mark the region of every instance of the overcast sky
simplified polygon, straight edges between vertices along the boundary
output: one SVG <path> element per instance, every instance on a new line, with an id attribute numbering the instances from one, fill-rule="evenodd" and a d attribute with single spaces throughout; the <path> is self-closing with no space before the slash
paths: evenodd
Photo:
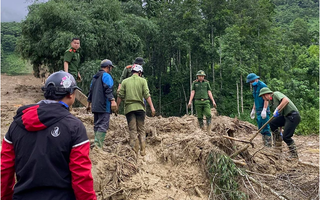
<path id="1" fill-rule="evenodd" d="M 15 21 L 17 22 L 21 22 L 21 20 L 24 20 L 28 12 L 28 8 L 27 10 L 28 5 L 30 5 L 36 0 L 1 0 L 1 22 L 11 22 Z M 48 0 L 40 0 L 40 2 L 43 2 Z"/>

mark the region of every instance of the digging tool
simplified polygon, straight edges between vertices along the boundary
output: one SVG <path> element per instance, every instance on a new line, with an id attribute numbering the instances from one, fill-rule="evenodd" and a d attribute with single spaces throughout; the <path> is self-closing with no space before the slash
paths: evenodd
<path id="1" fill-rule="evenodd" d="M 252 141 L 260 132 L 260 131 L 264 129 L 267 124 L 269 124 L 274 118 L 273 114 L 272 116 L 260 129 L 256 132 L 257 133 L 253 135 L 249 141 L 249 143 L 252 143 Z M 246 145 L 246 146 L 239 150 L 235 152 L 231 155 L 229 156 L 232 158 L 233 158 L 239 154 L 240 153 L 246 150 L 249 146 L 250 145 Z M 282 107 L 282 108 L 278 110 L 279 114 L 284 107 Z"/>
<path id="2" fill-rule="evenodd" d="M 79 90 L 75 90 L 76 99 L 82 104 L 82 105 L 87 106 L 87 102 L 88 104 L 87 100 L 87 96 Z"/>
<path id="3" fill-rule="evenodd" d="M 87 97 L 84 93 L 79 90 L 75 90 L 76 99 L 84 106 L 87 106 Z M 115 113 L 115 116 L 119 115 L 118 114 L 118 112 L 112 112 Z"/>
<path id="4" fill-rule="evenodd" d="M 254 148 L 254 144 L 250 141 L 242 140 L 232 137 L 224 135 L 222 136 L 225 138 L 230 139 L 236 141 L 242 142 L 245 143 L 249 143 L 252 147 L 253 148 Z"/>

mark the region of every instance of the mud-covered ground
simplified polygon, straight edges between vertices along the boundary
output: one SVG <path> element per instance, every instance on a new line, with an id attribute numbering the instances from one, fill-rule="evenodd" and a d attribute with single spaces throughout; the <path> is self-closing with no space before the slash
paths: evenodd
<path id="1" fill-rule="evenodd" d="M 197 119 L 193 116 L 174 117 L 164 118 L 160 116 L 152 118 L 146 117 L 146 123 L 147 141 L 146 156 L 136 155 L 128 145 L 129 136 L 125 116 L 121 115 L 111 116 L 110 125 L 103 149 L 93 148 L 90 154 L 93 165 L 92 171 L 94 178 L 95 190 L 99 199 L 115 199 L 178 200 L 191 199 L 195 200 L 206 199 L 229 199 L 222 194 L 217 194 L 213 192 L 218 187 L 214 176 L 208 172 L 208 158 L 213 154 L 228 156 L 248 144 L 230 140 L 223 136 L 230 136 L 247 141 L 256 133 L 257 129 L 253 124 L 224 116 L 217 116 L 213 109 L 213 124 L 210 134 L 197 128 Z M 294 135 L 293 139 L 297 144 L 300 161 L 287 161 L 288 150 L 284 142 L 282 154 L 277 153 L 271 148 L 263 148 L 260 134 L 253 140 L 254 148 L 250 147 L 233 159 L 237 166 L 243 174 L 238 177 L 239 189 L 250 199 L 290 199 L 294 200 L 319 199 L 318 191 L 319 187 L 319 135 L 305 136 Z M 22 76 L 11 76 L 1 75 L 1 140 L 6 132 L 18 107 L 23 105 L 37 102 L 43 98 L 40 87 L 42 86 L 41 80 L 28 75 Z M 74 108 L 72 113 L 81 119 L 86 126 L 89 138 L 93 140 L 93 115 L 86 113 L 85 108 Z"/>

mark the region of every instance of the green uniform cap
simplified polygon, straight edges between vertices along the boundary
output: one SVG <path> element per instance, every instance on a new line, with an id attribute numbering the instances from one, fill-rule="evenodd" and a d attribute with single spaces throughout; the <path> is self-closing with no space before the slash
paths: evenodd
<path id="1" fill-rule="evenodd" d="M 206 76 L 205 72 L 203 70 L 199 70 L 196 75 L 196 76 L 200 76 L 198 75 L 202 76 Z"/>
<path id="2" fill-rule="evenodd" d="M 272 92 L 269 88 L 265 87 L 260 90 L 259 97 L 263 96 L 261 95 L 272 93 Z"/>

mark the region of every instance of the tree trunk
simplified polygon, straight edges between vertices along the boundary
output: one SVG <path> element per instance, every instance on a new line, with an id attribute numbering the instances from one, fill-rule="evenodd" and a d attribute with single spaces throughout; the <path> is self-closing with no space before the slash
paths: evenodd
<path id="1" fill-rule="evenodd" d="M 219 58 L 220 72 L 220 81 L 221 79 L 220 83 L 221 81 L 220 88 L 221 90 L 222 88 L 222 82 L 223 84 L 222 75 L 222 63 L 221 48 L 221 43 L 219 40 Z"/>
<path id="2" fill-rule="evenodd" d="M 183 85 L 183 83 L 181 83 L 181 85 L 184 97 L 185 102 L 184 102 L 186 110 L 186 114 L 188 114 L 188 102 L 185 89 Z M 176 71 L 179 73 L 180 73 L 178 67 L 176 66 L 180 63 L 176 63 L 178 64 L 175 64 Z M 180 54 L 177 55 L 178 59 L 177 57 L 177 62 L 179 62 L 179 56 L 178 55 Z"/>
<path id="3" fill-rule="evenodd" d="M 190 77 L 190 95 L 191 93 L 192 89 L 191 91 L 192 83 L 192 72 L 191 57 L 191 49 L 189 49 L 189 63 Z M 193 115 L 193 104 L 191 104 L 191 115 Z"/>
<path id="4" fill-rule="evenodd" d="M 240 114 L 239 101 L 239 89 L 238 82 L 236 83 L 237 91 L 237 107 L 238 115 L 240 118 Z"/>
<path id="5" fill-rule="evenodd" d="M 161 86 L 162 82 L 161 84 L 162 80 L 161 82 L 162 78 L 162 72 L 160 72 L 159 85 L 159 111 L 160 115 L 162 115 L 161 110 L 161 98 L 162 88 Z"/>
<path id="6" fill-rule="evenodd" d="M 243 102 L 243 87 L 242 74 L 240 76 L 240 83 L 241 95 L 240 93 L 241 97 L 241 112 L 244 113 Z"/>
<path id="7" fill-rule="evenodd" d="M 214 88 L 215 79 L 215 75 L 214 66 L 215 66 L 214 62 L 214 58 L 212 58 L 212 74 L 213 72 L 212 76 L 213 75 L 212 79 L 213 83 L 213 90 Z M 214 50 L 214 39 L 213 30 L 213 26 L 211 26 L 211 41 L 212 47 Z"/>

